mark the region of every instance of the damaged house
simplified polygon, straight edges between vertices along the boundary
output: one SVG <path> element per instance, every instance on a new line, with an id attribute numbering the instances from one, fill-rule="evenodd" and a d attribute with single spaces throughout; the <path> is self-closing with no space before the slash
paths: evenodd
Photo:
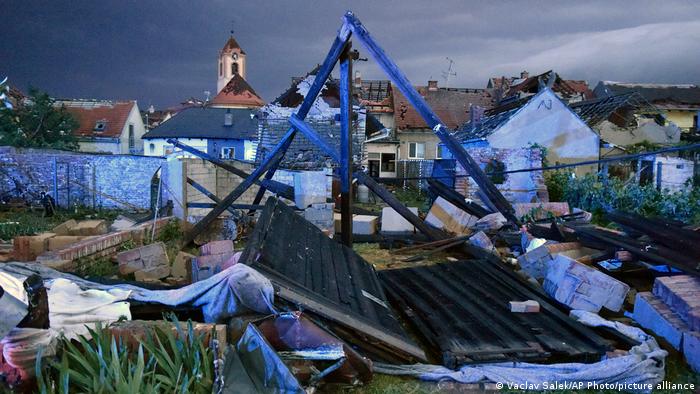
<path id="1" fill-rule="evenodd" d="M 546 149 L 547 156 L 541 159 L 546 160 L 551 164 L 571 163 L 589 160 L 597 160 L 599 156 L 599 136 L 578 116 L 555 93 L 550 87 L 543 87 L 539 93 L 530 97 L 520 106 L 501 106 L 486 112 L 485 117 L 472 119 L 461 127 L 455 134 L 465 148 L 484 146 L 502 149 L 521 149 L 535 146 Z M 582 174 L 597 170 L 597 166 L 581 166 L 576 168 L 576 173 Z"/>
<path id="2" fill-rule="evenodd" d="M 587 82 L 583 80 L 566 80 L 562 78 L 555 71 L 550 70 L 541 74 L 532 76 L 526 71 L 521 72 L 520 77 L 507 77 L 503 76 L 490 78 L 487 83 L 487 90 L 491 91 L 498 105 L 515 102 L 525 99 L 538 93 L 542 84 L 549 86 L 556 95 L 568 103 L 577 102 L 594 98 L 595 96 L 593 92 L 589 87 Z"/>
<path id="3" fill-rule="evenodd" d="M 261 108 L 259 144 L 255 161 L 261 162 L 279 141 L 289 128 L 289 119 L 292 114 L 296 113 L 313 82 L 319 67 L 317 66 L 304 77 L 294 77 L 290 87 L 274 100 Z M 340 140 L 340 106 L 339 81 L 329 77 L 321 92 L 312 105 L 306 120 L 316 130 L 324 141 L 337 148 Z M 299 132 L 295 137 L 284 158 L 280 164 L 282 168 L 304 170 L 315 170 L 327 168 L 331 162 L 330 157 Z M 356 99 L 353 104 L 353 111 L 354 117 L 352 121 L 353 137 L 353 161 L 358 162 L 364 162 L 363 145 L 365 140 L 366 112 Z"/>
<path id="4" fill-rule="evenodd" d="M 700 87 L 692 84 L 679 84 L 675 85 L 669 84 L 628 83 L 609 81 L 600 81 L 594 90 L 596 97 L 600 98 L 633 92 L 637 93 L 662 113 L 665 119 L 679 127 L 685 135 L 696 135 L 700 129 L 698 121 L 698 115 L 700 111 Z"/>

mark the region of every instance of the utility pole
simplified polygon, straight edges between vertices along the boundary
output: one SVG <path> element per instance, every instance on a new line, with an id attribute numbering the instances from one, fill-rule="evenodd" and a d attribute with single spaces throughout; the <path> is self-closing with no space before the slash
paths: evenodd
<path id="1" fill-rule="evenodd" d="M 452 69 L 454 62 L 451 58 L 447 57 L 446 56 L 446 60 L 450 63 L 448 63 L 448 68 L 447 70 L 442 72 L 442 75 L 445 81 L 445 88 L 449 87 L 449 81 L 450 77 L 458 75 L 454 71 L 453 73 Z"/>

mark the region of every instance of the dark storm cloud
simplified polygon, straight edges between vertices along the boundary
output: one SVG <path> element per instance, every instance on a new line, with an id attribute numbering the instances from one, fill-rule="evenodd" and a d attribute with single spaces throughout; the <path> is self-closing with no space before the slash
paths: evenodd
<path id="1" fill-rule="evenodd" d="M 352 9 L 382 46 L 416 84 L 425 84 L 428 78 L 440 79 L 449 57 L 455 60 L 456 75 L 449 84 L 464 87 L 484 87 L 489 75 L 515 75 L 525 68 L 535 74 L 553 68 L 570 79 L 586 79 L 593 84 L 602 79 L 646 82 L 697 83 L 700 79 L 700 7 L 696 1 L 611 2 L 525 1 L 510 2 L 420 1 L 245 1 L 186 2 L 174 1 L 114 1 L 94 2 L 46 2 L 4 1 L 0 6 L 0 76 L 8 75 L 12 83 L 25 90 L 31 85 L 61 97 L 138 99 L 141 105 L 169 106 L 191 96 L 202 97 L 205 90 L 215 90 L 217 54 L 227 37 L 233 19 L 236 38 L 248 54 L 248 81 L 268 101 L 287 88 L 291 76 L 301 75 L 323 60 L 345 10 Z M 356 64 L 364 78 L 383 78 L 378 69 L 369 62 Z"/>

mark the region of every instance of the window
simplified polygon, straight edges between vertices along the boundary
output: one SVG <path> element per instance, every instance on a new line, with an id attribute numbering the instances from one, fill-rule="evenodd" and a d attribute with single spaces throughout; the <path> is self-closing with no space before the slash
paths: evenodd
<path id="1" fill-rule="evenodd" d="M 439 143 L 436 147 L 436 159 L 442 159 L 443 157 L 443 146 L 440 144 Z"/>
<path id="2" fill-rule="evenodd" d="M 102 132 L 103 131 L 106 129 L 107 121 L 105 120 L 100 120 L 98 121 L 97 121 L 94 127 L 94 131 Z"/>
<path id="3" fill-rule="evenodd" d="M 129 124 L 128 129 L 128 139 L 129 149 L 132 149 L 132 151 L 135 147 L 134 124 Z"/>
<path id="4" fill-rule="evenodd" d="M 381 158 L 381 157 L 380 153 L 370 152 L 368 152 L 368 159 L 372 159 L 376 160 Z"/>
<path id="5" fill-rule="evenodd" d="M 417 142 L 410 142 L 409 145 L 409 151 L 408 158 L 411 159 L 424 159 L 425 157 L 425 143 Z"/>
<path id="6" fill-rule="evenodd" d="M 154 143 L 150 143 L 149 146 L 150 153 L 154 153 L 155 151 L 155 145 Z"/>
<path id="7" fill-rule="evenodd" d="M 219 64 L 219 75 L 222 76 L 223 76 L 223 64 L 221 61 Z"/>
<path id="8" fill-rule="evenodd" d="M 235 157 L 235 147 L 224 147 L 221 149 L 221 153 L 220 158 L 223 159 L 234 159 Z"/>
<path id="9" fill-rule="evenodd" d="M 232 75 L 238 74 L 239 72 L 239 67 L 238 63 L 234 62 L 233 64 L 232 62 L 231 69 Z"/>
<path id="10" fill-rule="evenodd" d="M 395 161 L 396 155 L 392 153 L 382 153 L 381 156 L 381 164 L 380 171 L 385 172 L 395 172 Z"/>

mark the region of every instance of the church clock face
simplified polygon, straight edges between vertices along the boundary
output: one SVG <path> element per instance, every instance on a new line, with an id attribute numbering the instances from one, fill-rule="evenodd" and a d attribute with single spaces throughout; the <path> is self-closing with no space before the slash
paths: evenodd
<path id="1" fill-rule="evenodd" d="M 232 54 L 232 58 L 235 62 L 235 60 L 238 60 L 238 53 L 234 53 Z"/>

